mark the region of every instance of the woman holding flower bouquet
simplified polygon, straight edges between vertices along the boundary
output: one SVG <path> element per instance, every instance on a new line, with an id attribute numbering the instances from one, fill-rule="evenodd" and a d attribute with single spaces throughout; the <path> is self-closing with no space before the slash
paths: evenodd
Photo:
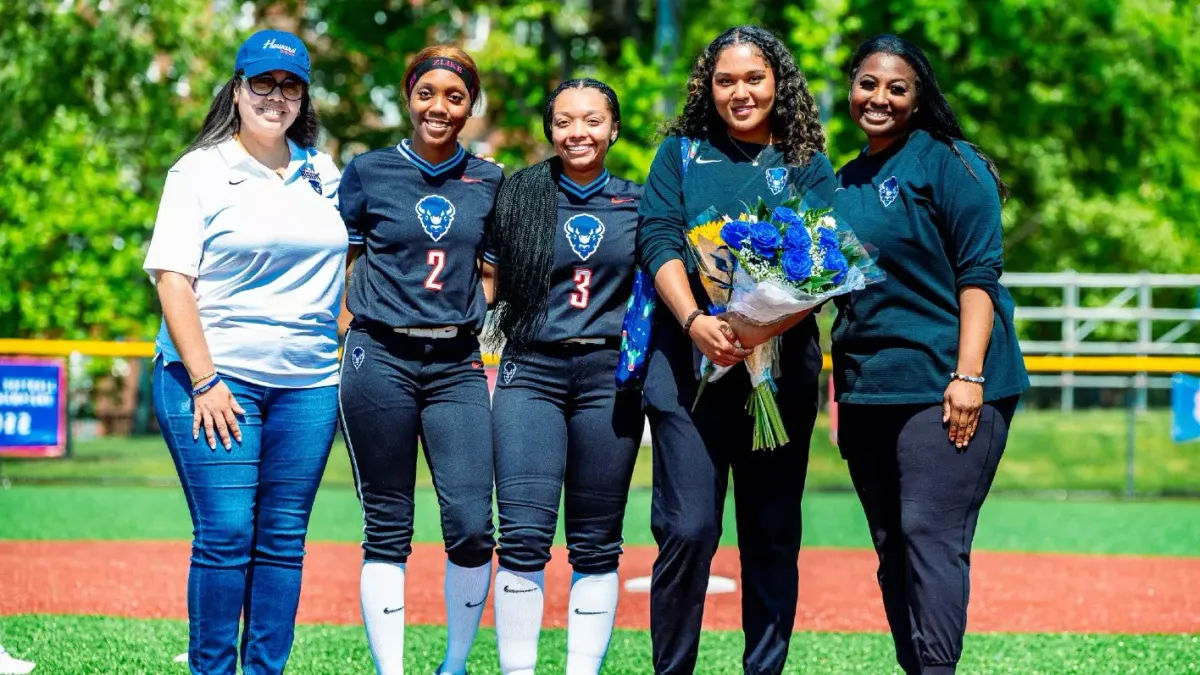
<path id="1" fill-rule="evenodd" d="M 899 661 L 907 675 L 953 674 L 962 651 L 969 591 L 970 550 L 980 509 L 995 475 L 1020 394 L 1029 386 L 1013 323 L 1013 301 L 999 281 L 1002 265 L 1001 202 L 1008 192 L 992 161 L 966 140 L 923 52 L 910 43 L 886 34 L 863 43 L 852 60 L 849 113 L 867 136 L 867 148 L 839 172 L 838 210 L 854 224 L 858 236 L 878 249 L 878 264 L 887 280 L 837 300 L 838 316 L 833 331 L 834 378 L 840 409 L 839 442 L 868 521 L 879 560 L 878 578 Z"/>
<path id="2" fill-rule="evenodd" d="M 667 126 L 669 136 L 659 149 L 648 176 L 638 235 L 639 261 L 654 280 L 659 297 L 644 382 L 644 403 L 653 434 L 654 462 L 652 528 L 659 550 L 651 585 L 651 624 L 656 674 L 690 673 L 694 670 L 711 559 L 717 549 L 730 470 L 733 475 L 743 588 L 744 666 L 746 673 L 779 673 L 784 668 L 798 595 L 797 559 L 801 538 L 801 505 L 811 433 L 816 416 L 821 358 L 816 323 L 804 312 L 762 327 L 726 314 L 708 294 L 684 233 L 705 212 L 736 214 L 761 200 L 771 210 L 793 197 L 808 196 L 829 205 L 833 200 L 834 181 L 816 106 L 793 57 L 778 38 L 758 27 L 737 27 L 716 38 L 696 61 L 683 114 Z M 736 366 L 752 348 L 781 334 L 776 399 L 792 441 L 769 451 L 751 451 L 754 421 L 745 411 L 752 384 L 745 368 L 737 368 L 708 385 L 697 400 L 701 357 L 720 367 Z"/>

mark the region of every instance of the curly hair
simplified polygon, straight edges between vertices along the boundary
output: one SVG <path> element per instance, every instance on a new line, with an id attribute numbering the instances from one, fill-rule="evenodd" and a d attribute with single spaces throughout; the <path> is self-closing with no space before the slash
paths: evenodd
<path id="1" fill-rule="evenodd" d="M 768 30 L 755 26 L 739 26 L 728 30 L 713 40 L 697 59 L 688 82 L 688 95 L 682 114 L 665 125 L 665 134 L 699 139 L 708 138 L 724 129 L 725 123 L 717 112 L 712 93 L 714 68 L 722 52 L 728 48 L 739 45 L 748 45 L 770 65 L 775 78 L 776 94 L 769 120 L 772 134 L 779 142 L 787 164 L 795 166 L 805 165 L 816 152 L 825 153 L 825 137 L 816 103 L 794 57 L 783 42 Z"/>

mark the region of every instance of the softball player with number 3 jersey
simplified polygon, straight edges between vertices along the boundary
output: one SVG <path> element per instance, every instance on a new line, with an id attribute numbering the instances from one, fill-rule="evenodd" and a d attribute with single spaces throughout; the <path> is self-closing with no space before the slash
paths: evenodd
<path id="1" fill-rule="evenodd" d="M 429 47 L 417 55 L 403 80 L 415 133 L 397 146 L 368 152 L 353 159 L 344 170 L 340 211 L 350 233 L 353 257 L 359 249 L 363 255 L 353 263 L 346 304 L 353 320 L 345 340 L 340 401 L 343 430 L 352 461 L 364 517 L 364 563 L 361 576 L 362 613 L 378 673 L 402 673 L 406 565 L 413 533 L 415 473 L 419 438 L 438 494 L 447 561 L 445 595 L 449 634 L 444 662 L 436 673 L 463 674 L 490 585 L 494 529 L 492 523 L 493 470 L 489 393 L 476 335 L 482 327 L 487 307 L 483 276 L 491 267 L 483 261 L 494 202 L 504 175 L 498 167 L 465 152 L 456 140 L 479 94 L 479 78 L 472 59 L 456 47 Z"/>
<path id="2" fill-rule="evenodd" d="M 569 600 L 567 674 L 598 674 L 611 637 L 617 602 L 622 525 L 632 472 L 644 425 L 639 396 L 617 393 L 615 383 L 624 310 L 633 285 L 640 185 L 610 175 L 603 164 L 609 147 L 618 137 L 620 107 L 613 89 L 595 80 L 570 80 L 559 86 L 546 103 L 543 128 L 557 155 L 512 176 L 501 191 L 496 212 L 497 250 L 496 327 L 506 340 L 492 408 L 500 533 L 499 566 L 494 600 L 500 671 L 505 674 L 534 673 L 543 608 L 544 573 L 555 531 L 560 495 L 565 490 L 564 514 L 569 560 L 574 570 Z"/>

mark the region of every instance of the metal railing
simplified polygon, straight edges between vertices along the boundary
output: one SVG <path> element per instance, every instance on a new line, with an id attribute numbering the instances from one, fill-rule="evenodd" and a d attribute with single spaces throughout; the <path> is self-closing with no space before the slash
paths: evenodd
<path id="1" fill-rule="evenodd" d="M 1061 328 L 1060 340 L 1022 340 L 1021 347 L 1026 355 L 1200 356 L 1200 342 L 1183 341 L 1200 322 L 1200 308 L 1158 307 L 1154 306 L 1154 291 L 1158 289 L 1200 289 L 1200 274 L 1094 274 L 1066 271 L 1053 273 L 1007 273 L 1000 282 L 1011 289 L 1026 288 L 1058 289 L 1061 293 L 1061 304 L 1050 306 L 1017 305 L 1015 315 L 1017 321 L 1058 323 Z M 1151 371 L 1137 371 L 1132 378 L 1115 378 L 1109 375 L 1081 375 L 1078 370 L 1063 370 L 1054 376 L 1041 375 L 1032 377 L 1035 386 L 1061 387 L 1061 408 L 1071 411 L 1075 406 L 1076 387 L 1131 387 L 1135 393 L 1135 407 L 1144 410 L 1147 404 L 1147 389 L 1170 389 L 1170 378 L 1150 377 Z M 1090 339 L 1105 323 L 1136 323 L 1135 340 Z M 1092 289 L 1120 290 L 1100 306 L 1087 306 L 1081 303 L 1081 292 Z M 1167 324 L 1167 329 L 1155 337 L 1155 324 Z"/>

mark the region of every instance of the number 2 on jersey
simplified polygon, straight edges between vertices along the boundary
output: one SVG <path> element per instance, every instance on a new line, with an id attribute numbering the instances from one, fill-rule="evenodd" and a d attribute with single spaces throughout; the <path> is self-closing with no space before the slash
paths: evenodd
<path id="1" fill-rule="evenodd" d="M 432 268 L 426 278 L 424 284 L 424 288 L 434 291 L 442 291 L 444 286 L 442 281 L 438 280 L 439 276 L 444 269 L 446 260 L 446 254 L 444 250 L 434 249 L 427 252 L 427 264 Z"/>
<path id="2" fill-rule="evenodd" d="M 570 294 L 569 302 L 570 306 L 579 309 L 587 309 L 590 298 L 590 285 L 592 277 L 592 270 L 584 268 L 577 268 L 574 272 L 573 280 L 575 284 L 576 290 Z"/>

